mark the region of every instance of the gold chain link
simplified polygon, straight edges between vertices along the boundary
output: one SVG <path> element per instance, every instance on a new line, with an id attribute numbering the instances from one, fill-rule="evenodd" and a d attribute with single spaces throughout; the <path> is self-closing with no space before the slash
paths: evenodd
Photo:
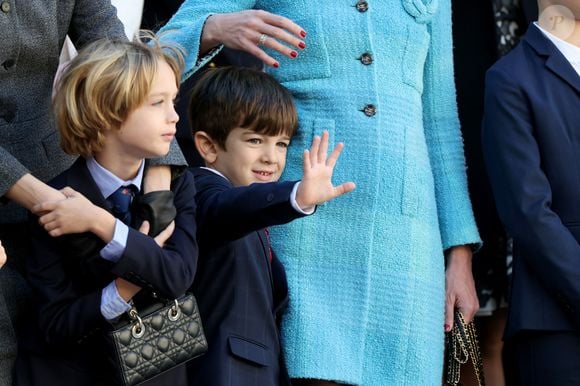
<path id="1" fill-rule="evenodd" d="M 485 386 L 485 381 L 483 369 L 483 365 L 480 352 L 476 329 L 473 321 L 467 324 L 461 312 L 455 309 L 454 322 L 454 326 L 451 332 L 447 333 L 445 338 L 446 350 L 446 363 L 447 369 L 445 382 L 449 385 L 454 386 L 459 384 L 461 365 L 467 363 L 470 357 L 472 362 L 475 373 L 479 386 Z"/>

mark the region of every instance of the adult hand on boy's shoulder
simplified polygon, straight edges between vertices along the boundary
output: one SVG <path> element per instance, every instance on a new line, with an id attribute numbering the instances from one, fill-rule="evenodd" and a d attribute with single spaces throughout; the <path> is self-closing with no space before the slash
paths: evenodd
<path id="1" fill-rule="evenodd" d="M 67 198 L 64 200 L 45 202 L 34 206 L 31 211 L 35 214 L 40 215 L 39 219 L 39 223 L 51 236 L 55 237 L 75 233 L 91 232 L 95 234 L 105 242 L 109 242 L 112 239 L 115 225 L 115 217 L 105 210 L 95 205 L 80 193 L 69 187 L 60 190 Z"/>
<path id="2" fill-rule="evenodd" d="M 329 157 L 328 154 L 328 143 L 329 135 L 327 131 L 323 131 L 322 137 L 315 136 L 310 150 L 305 150 L 303 164 L 303 178 L 298 188 L 296 196 L 296 201 L 300 208 L 305 209 L 331 200 L 355 189 L 355 184 L 352 182 L 347 182 L 335 187 L 332 182 L 332 177 L 336 163 L 344 146 L 342 143 L 337 144 Z"/>

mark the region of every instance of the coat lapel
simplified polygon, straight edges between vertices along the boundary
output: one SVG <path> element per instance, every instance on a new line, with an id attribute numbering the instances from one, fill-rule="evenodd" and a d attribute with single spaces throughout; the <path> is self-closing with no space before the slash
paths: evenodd
<path id="1" fill-rule="evenodd" d="M 580 77 L 578 74 L 564 56 L 544 34 L 535 25 L 531 25 L 524 39 L 534 50 L 539 55 L 547 58 L 545 64 L 548 69 L 566 82 L 578 92 L 580 92 Z"/>
<path id="2" fill-rule="evenodd" d="M 110 211 L 112 206 L 106 201 L 92 177 L 86 165 L 86 160 L 80 156 L 71 167 L 67 179 L 67 185 L 74 189 L 76 191 L 84 195 L 89 201 L 98 206 L 106 209 Z"/>

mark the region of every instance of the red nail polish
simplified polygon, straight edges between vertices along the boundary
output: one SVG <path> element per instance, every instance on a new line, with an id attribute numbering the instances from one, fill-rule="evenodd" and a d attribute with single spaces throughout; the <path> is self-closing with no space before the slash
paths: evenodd
<path id="1" fill-rule="evenodd" d="M 273 65 L 273 67 L 278 68 L 279 67 L 279 63 L 278 62 L 274 62 Z"/>
<path id="2" fill-rule="evenodd" d="M 302 30 L 300 33 L 300 35 L 302 38 L 306 37 L 306 32 Z"/>
<path id="3" fill-rule="evenodd" d="M 444 328 L 445 332 L 449 332 L 450 330 L 450 325 L 448 324 L 444 324 Z"/>
<path id="4" fill-rule="evenodd" d="M 298 44 L 299 48 L 304 49 L 306 46 L 307 45 L 303 42 L 301 42 Z"/>
<path id="5" fill-rule="evenodd" d="M 295 51 L 291 51 L 290 54 L 290 55 L 292 58 L 296 58 L 298 55 L 299 54 Z"/>

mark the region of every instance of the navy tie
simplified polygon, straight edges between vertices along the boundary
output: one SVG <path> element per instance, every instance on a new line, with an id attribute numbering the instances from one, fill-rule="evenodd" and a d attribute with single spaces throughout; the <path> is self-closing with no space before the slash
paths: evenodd
<path id="1" fill-rule="evenodd" d="M 128 186 L 123 186 L 118 189 L 108 197 L 108 201 L 111 203 L 114 216 L 129 226 L 131 223 L 131 213 L 130 209 L 131 203 L 135 193 L 136 188 L 132 185 Z"/>

